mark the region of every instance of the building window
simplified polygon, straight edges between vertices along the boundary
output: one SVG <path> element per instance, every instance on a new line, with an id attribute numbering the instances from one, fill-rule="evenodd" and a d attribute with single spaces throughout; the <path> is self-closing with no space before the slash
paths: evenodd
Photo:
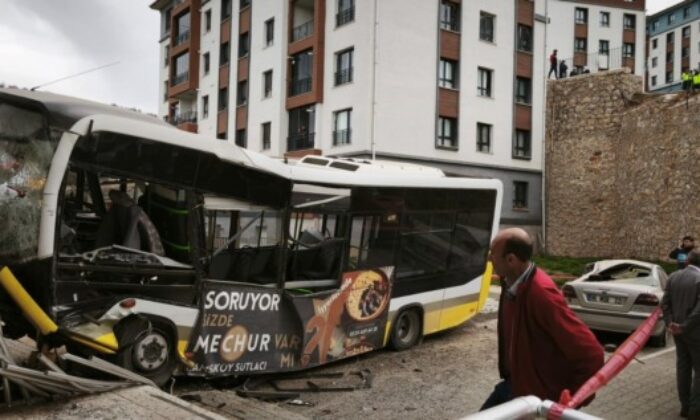
<path id="1" fill-rule="evenodd" d="M 190 28 L 191 16 L 189 12 L 187 12 L 177 17 L 176 18 L 176 27 L 177 33 L 175 34 L 175 38 L 174 45 L 178 45 L 184 43 L 190 39 Z"/>
<path id="2" fill-rule="evenodd" d="M 666 53 L 666 63 L 672 63 L 673 61 L 673 51 L 671 51 Z"/>
<path id="3" fill-rule="evenodd" d="M 229 18 L 230 18 L 232 11 L 232 0 L 222 0 L 221 20 L 223 21 Z"/>
<path id="4" fill-rule="evenodd" d="M 220 66 L 223 66 L 229 63 L 230 55 L 230 44 L 227 42 L 220 44 Z"/>
<path id="5" fill-rule="evenodd" d="M 455 89 L 459 86 L 457 84 L 458 64 L 456 61 L 441 58 L 439 66 L 439 86 L 445 88 Z"/>
<path id="6" fill-rule="evenodd" d="M 458 32 L 460 29 L 460 5 L 447 0 L 442 0 L 440 6 L 440 27 L 443 29 Z"/>
<path id="7" fill-rule="evenodd" d="M 658 45 L 658 38 L 656 38 L 652 40 L 652 49 L 657 49 Z"/>
<path id="8" fill-rule="evenodd" d="M 634 30 L 636 26 L 636 16 L 631 14 L 624 14 L 623 17 L 623 28 L 629 30 Z"/>
<path id="9" fill-rule="evenodd" d="M 311 51 L 307 51 L 294 55 L 291 60 L 291 78 L 289 87 L 290 91 L 290 96 L 293 96 L 308 92 L 312 90 L 312 80 L 313 58 Z"/>
<path id="10" fill-rule="evenodd" d="M 608 12 L 600 12 L 600 26 L 605 27 L 609 27 L 610 25 L 610 13 Z"/>
<path id="11" fill-rule="evenodd" d="M 532 47 L 533 43 L 532 38 L 532 27 L 526 25 L 518 24 L 518 31 L 517 46 L 518 50 L 528 52 L 532 52 Z"/>
<path id="12" fill-rule="evenodd" d="M 513 181 L 513 209 L 523 210 L 528 208 L 528 182 L 518 181 Z"/>
<path id="13" fill-rule="evenodd" d="M 250 33 L 246 32 L 239 35 L 238 56 L 240 58 L 246 57 L 248 55 L 249 51 L 249 34 Z"/>
<path id="14" fill-rule="evenodd" d="M 240 0 L 240 8 L 241 10 L 249 6 L 250 4 L 250 0 Z"/>
<path id="15" fill-rule="evenodd" d="M 479 67 L 478 70 L 478 84 L 477 88 L 479 96 L 488 97 L 492 97 L 492 70 L 487 69 Z"/>
<path id="16" fill-rule="evenodd" d="M 489 42 L 494 42 L 495 16 L 481 11 L 480 18 L 480 39 Z"/>
<path id="17" fill-rule="evenodd" d="M 609 55 L 609 41 L 607 40 L 599 40 L 599 54 L 604 55 Z"/>
<path id="18" fill-rule="evenodd" d="M 688 47 L 682 47 L 681 52 L 681 56 L 682 58 L 686 58 L 689 57 L 690 53 L 690 48 Z"/>
<path id="19" fill-rule="evenodd" d="M 266 122 L 261 124 L 262 149 L 265 150 L 269 150 L 271 147 L 271 122 Z"/>
<path id="20" fill-rule="evenodd" d="M 438 117 L 438 131 L 437 142 L 436 146 L 440 148 L 450 148 L 455 149 L 458 147 L 457 130 L 457 120 L 454 118 L 442 117 Z"/>
<path id="21" fill-rule="evenodd" d="M 168 99 L 168 97 L 169 81 L 167 80 L 164 81 L 164 86 L 163 101 L 167 101 Z"/>
<path id="22" fill-rule="evenodd" d="M 345 145 L 351 143 L 351 108 L 334 112 L 333 139 L 333 145 Z"/>
<path id="23" fill-rule="evenodd" d="M 689 17 L 690 15 L 690 7 L 685 7 L 683 10 L 683 17 L 684 19 Z"/>
<path id="24" fill-rule="evenodd" d="M 208 9 L 205 13 L 205 31 L 208 32 L 211 30 L 211 9 Z"/>
<path id="25" fill-rule="evenodd" d="M 272 70 L 268 70 L 263 73 L 263 98 L 268 98 L 272 96 L 272 76 L 273 72 Z"/>
<path id="26" fill-rule="evenodd" d="M 691 27 L 689 26 L 687 26 L 682 29 L 682 37 L 684 38 L 688 38 L 690 37 Z"/>
<path id="27" fill-rule="evenodd" d="M 492 126 L 488 124 L 481 123 L 477 123 L 477 152 L 490 153 L 491 151 L 491 132 Z"/>
<path id="28" fill-rule="evenodd" d="M 210 53 L 208 52 L 203 54 L 203 69 L 204 75 L 207 75 L 209 73 L 210 69 Z"/>
<path id="29" fill-rule="evenodd" d="M 353 57 L 354 49 L 350 48 L 336 53 L 336 62 L 335 85 L 336 86 L 351 82 L 353 79 Z"/>
<path id="30" fill-rule="evenodd" d="M 189 77 L 189 51 L 176 57 L 174 61 L 174 67 L 172 70 L 172 77 L 171 75 L 172 86 L 178 85 L 187 81 Z"/>
<path id="31" fill-rule="evenodd" d="M 248 86 L 247 84 L 247 80 L 242 80 L 244 81 L 239 81 L 237 85 L 237 97 L 236 102 L 237 106 L 245 105 L 247 102 L 247 90 Z"/>
<path id="32" fill-rule="evenodd" d="M 575 52 L 581 52 L 585 53 L 587 50 L 587 39 L 585 38 L 575 38 L 574 51 Z"/>
<path id="33" fill-rule="evenodd" d="M 353 21 L 355 12 L 354 0 L 337 0 L 336 26 L 336 27 L 341 26 Z"/>
<path id="34" fill-rule="evenodd" d="M 656 86 L 657 82 L 657 76 L 652 76 L 651 79 L 651 86 Z"/>
<path id="35" fill-rule="evenodd" d="M 666 84 L 667 83 L 672 83 L 673 81 L 673 73 L 671 71 L 667 71 L 665 75 Z"/>
<path id="36" fill-rule="evenodd" d="M 651 64 L 652 68 L 656 68 L 658 64 L 658 57 L 653 57 L 651 61 Z"/>
<path id="37" fill-rule="evenodd" d="M 672 24 L 675 20 L 675 15 L 672 13 L 667 16 L 667 22 L 668 24 Z"/>
<path id="38" fill-rule="evenodd" d="M 209 112 L 209 96 L 205 94 L 202 98 L 202 118 L 204 119 L 208 118 Z"/>
<path id="39" fill-rule="evenodd" d="M 162 28 L 163 26 L 162 35 L 163 35 L 167 34 L 170 30 L 171 26 L 172 8 L 171 6 L 170 8 L 166 9 L 164 13 L 163 12 L 163 17 Z"/>
<path id="40" fill-rule="evenodd" d="M 165 46 L 164 55 L 164 67 L 167 67 L 169 64 L 170 53 L 170 49 L 169 45 L 167 45 Z"/>
<path id="41" fill-rule="evenodd" d="M 244 128 L 236 130 L 235 135 L 235 144 L 240 147 L 245 148 L 247 147 L 247 135 L 246 130 L 247 129 Z"/>
<path id="42" fill-rule="evenodd" d="M 265 22 L 265 45 L 268 46 L 272 45 L 274 40 L 274 18 L 271 18 L 266 21 Z"/>
<path id="43" fill-rule="evenodd" d="M 531 79 L 520 77 L 516 77 L 516 102 L 523 104 L 531 104 Z"/>
<path id="44" fill-rule="evenodd" d="M 531 142 L 530 131 L 524 130 L 516 130 L 513 145 L 513 158 L 520 159 L 531 159 Z"/>
<path id="45" fill-rule="evenodd" d="M 674 32 L 671 32 L 667 34 L 666 39 L 667 44 L 675 42 L 674 41 Z"/>
<path id="46" fill-rule="evenodd" d="M 220 132 L 222 133 L 218 133 L 216 137 L 220 140 L 226 140 L 227 138 L 227 133 L 225 132 Z"/>
<path id="47" fill-rule="evenodd" d="M 576 8 L 575 11 L 575 23 L 578 24 L 587 24 L 588 10 L 589 9 L 583 8 Z"/>
<path id="48" fill-rule="evenodd" d="M 632 43 L 624 43 L 623 46 L 623 58 L 634 58 L 635 49 L 635 45 Z"/>
<path id="49" fill-rule="evenodd" d="M 228 88 L 221 88 L 220 90 L 219 88 L 218 99 L 218 111 L 221 111 L 227 109 L 228 105 Z"/>

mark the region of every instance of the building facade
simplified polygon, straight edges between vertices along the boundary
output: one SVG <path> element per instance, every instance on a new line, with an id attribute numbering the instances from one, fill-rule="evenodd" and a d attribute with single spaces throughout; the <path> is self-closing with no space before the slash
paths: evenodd
<path id="1" fill-rule="evenodd" d="M 647 18 L 646 30 L 648 37 L 647 78 L 646 83 L 649 91 L 666 92 L 682 89 L 681 75 L 684 71 L 700 69 L 700 0 L 687 0 L 663 10 Z"/>
<path id="2" fill-rule="evenodd" d="M 596 44 L 607 35 L 611 51 L 631 42 L 633 54 L 624 63 L 640 74 L 643 70 L 643 30 L 623 28 L 623 17 L 631 14 L 643 29 L 644 0 L 571 1 L 559 0 L 470 0 L 158 0 L 150 6 L 161 12 L 161 115 L 182 128 L 216 137 L 276 157 L 296 157 L 311 153 L 366 159 L 375 158 L 411 162 L 440 168 L 448 174 L 500 178 L 504 184 L 503 223 L 538 226 L 541 222 L 542 146 L 544 135 L 544 103 L 548 50 L 558 48 L 563 59 L 568 53 L 578 65 L 588 65 L 588 57 L 574 56 L 575 40 L 581 37 L 582 25 L 575 21 L 577 10 L 586 8 L 590 16 L 607 10 L 611 26 L 600 30 L 590 23 L 585 30 L 588 41 Z"/>

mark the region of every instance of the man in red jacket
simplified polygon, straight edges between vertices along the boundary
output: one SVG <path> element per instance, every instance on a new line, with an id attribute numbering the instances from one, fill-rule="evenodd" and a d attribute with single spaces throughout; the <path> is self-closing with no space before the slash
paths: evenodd
<path id="1" fill-rule="evenodd" d="M 502 230 L 494 239 L 491 245 L 490 259 L 502 282 L 502 289 L 499 308 L 498 330 L 499 370 L 501 381 L 481 408 L 483 410 L 522 396 L 533 395 L 543 399 L 558 401 L 562 391 L 568 389 L 572 394 L 588 379 L 601 368 L 604 362 L 604 351 L 588 327 L 584 325 L 568 307 L 561 293 L 549 276 L 530 261 L 533 250 L 532 240 L 524 230 L 516 228 Z"/>

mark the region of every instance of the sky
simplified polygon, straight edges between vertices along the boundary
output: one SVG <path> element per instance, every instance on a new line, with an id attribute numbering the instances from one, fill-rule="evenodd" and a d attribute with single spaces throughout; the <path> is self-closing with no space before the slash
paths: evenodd
<path id="1" fill-rule="evenodd" d="M 148 7 L 152 0 L 0 0 L 0 83 L 29 88 L 98 67 L 118 62 L 118 64 L 50 85 L 40 89 L 139 109 L 145 112 L 157 113 L 159 94 L 159 13 Z M 681 0 L 646 0 L 647 13 L 652 14 Z"/>

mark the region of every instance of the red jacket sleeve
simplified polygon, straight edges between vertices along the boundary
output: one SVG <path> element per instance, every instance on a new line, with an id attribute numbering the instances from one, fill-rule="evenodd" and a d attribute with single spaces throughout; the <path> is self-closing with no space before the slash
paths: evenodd
<path id="1" fill-rule="evenodd" d="M 531 294 L 535 308 L 534 313 L 536 322 L 547 332 L 571 365 L 571 371 L 572 379 L 577 389 L 571 389 L 572 394 L 587 380 L 597 372 L 604 365 L 604 350 L 588 327 L 570 310 L 561 293 L 550 279 L 550 285 L 540 283 L 538 290 Z"/>

